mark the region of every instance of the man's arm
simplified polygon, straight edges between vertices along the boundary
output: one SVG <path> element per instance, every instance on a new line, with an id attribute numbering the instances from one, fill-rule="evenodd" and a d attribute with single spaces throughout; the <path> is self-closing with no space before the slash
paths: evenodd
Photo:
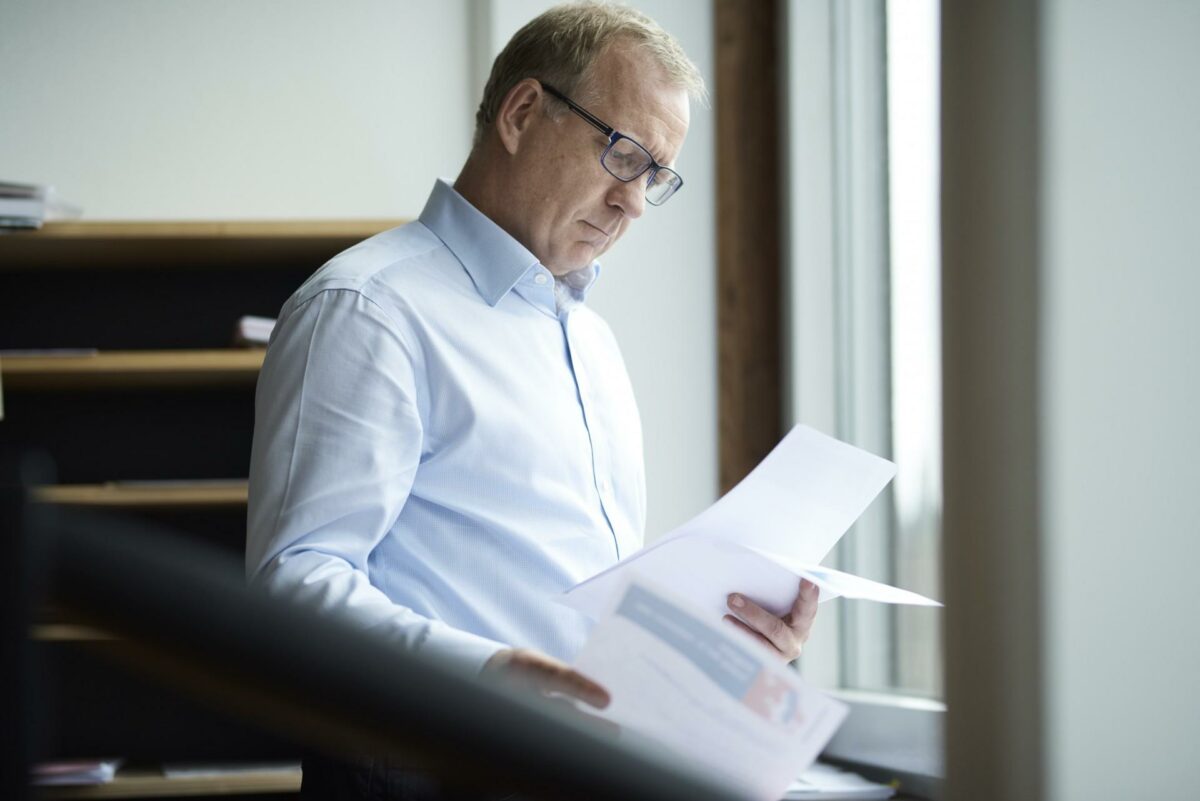
<path id="1" fill-rule="evenodd" d="M 393 526 L 411 490 L 421 456 L 423 428 L 417 405 L 418 360 L 393 319 L 355 289 L 324 289 L 282 319 L 259 378 L 250 482 L 247 551 L 247 575 L 276 595 L 340 615 L 407 648 L 443 657 L 476 671 L 505 646 L 427 618 L 397 604 L 371 583 L 367 572 L 368 556 Z"/>

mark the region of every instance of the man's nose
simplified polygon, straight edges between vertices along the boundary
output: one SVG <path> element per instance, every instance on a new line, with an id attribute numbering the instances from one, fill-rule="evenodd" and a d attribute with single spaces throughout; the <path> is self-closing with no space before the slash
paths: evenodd
<path id="1" fill-rule="evenodd" d="M 627 182 L 622 182 L 614 179 L 615 186 L 610 190 L 609 197 L 610 204 L 618 207 L 627 218 L 636 219 L 642 215 L 645 207 L 645 188 L 646 180 L 644 175 Z"/>

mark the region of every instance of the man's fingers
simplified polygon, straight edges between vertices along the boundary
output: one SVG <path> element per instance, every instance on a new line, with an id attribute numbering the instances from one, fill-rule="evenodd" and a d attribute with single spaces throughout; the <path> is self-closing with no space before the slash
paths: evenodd
<path id="1" fill-rule="evenodd" d="M 600 685 L 579 673 L 562 661 L 536 651 L 527 649 L 507 649 L 497 653 L 485 666 L 485 670 L 498 674 L 508 681 L 541 694 L 556 692 L 576 698 L 598 708 L 605 708 L 610 702 L 609 693 Z"/>
<path id="2" fill-rule="evenodd" d="M 777 650 L 786 655 L 795 650 L 796 634 L 784 620 L 759 606 L 741 594 L 735 593 L 729 596 L 728 601 L 729 606 L 736 616 L 753 630 L 765 637 Z"/>
<path id="3" fill-rule="evenodd" d="M 797 597 L 791 610 L 793 620 L 815 617 L 819 602 L 820 587 L 806 579 L 802 579 Z"/>
<path id="4" fill-rule="evenodd" d="M 807 602 L 819 602 L 820 587 L 806 578 L 801 580 L 799 597 Z"/>
<path id="5" fill-rule="evenodd" d="M 564 665 L 552 667 L 547 675 L 548 685 L 544 689 L 561 692 L 583 701 L 596 708 L 606 708 L 612 699 L 605 688 L 571 668 Z"/>
<path id="6" fill-rule="evenodd" d="M 725 615 L 723 619 L 755 639 L 763 645 L 773 651 L 778 653 L 779 649 L 769 640 L 757 631 L 732 615 Z"/>

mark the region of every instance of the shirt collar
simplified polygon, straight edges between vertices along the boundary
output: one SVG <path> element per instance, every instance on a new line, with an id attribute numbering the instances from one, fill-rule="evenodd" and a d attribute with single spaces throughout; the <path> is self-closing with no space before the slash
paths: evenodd
<path id="1" fill-rule="evenodd" d="M 557 308 L 560 314 L 568 312 L 583 302 L 600 273 L 600 266 L 598 262 L 594 262 L 589 266 L 566 274 L 555 279 L 555 298 Z"/>
<path id="2" fill-rule="evenodd" d="M 537 257 L 488 217 L 473 206 L 444 179 L 438 179 L 418 220 L 441 240 L 460 262 L 471 278 L 478 292 L 489 305 L 494 306 L 539 264 Z M 574 305 L 583 301 L 598 275 L 599 265 L 594 261 L 590 266 L 569 275 L 569 299 Z"/>

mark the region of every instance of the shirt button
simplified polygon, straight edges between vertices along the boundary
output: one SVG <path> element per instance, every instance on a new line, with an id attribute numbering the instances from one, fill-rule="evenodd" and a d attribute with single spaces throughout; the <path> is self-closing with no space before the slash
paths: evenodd
<path id="1" fill-rule="evenodd" d="M 546 275 L 543 273 L 539 273 L 535 276 L 534 280 L 536 284 L 541 285 L 546 284 L 548 280 Z"/>

